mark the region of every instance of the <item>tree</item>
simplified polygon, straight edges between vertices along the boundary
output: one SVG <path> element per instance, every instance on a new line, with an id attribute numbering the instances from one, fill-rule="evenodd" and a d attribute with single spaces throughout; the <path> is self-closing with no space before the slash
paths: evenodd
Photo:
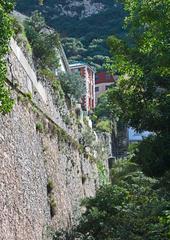
<path id="1" fill-rule="evenodd" d="M 127 41 L 119 39 L 113 36 L 108 39 L 108 43 L 111 49 L 112 57 L 106 66 L 112 73 L 119 72 L 119 78 L 116 87 L 110 94 L 110 100 L 117 104 L 119 108 L 119 117 L 136 130 L 140 132 L 146 130 L 154 133 L 154 137 L 150 138 L 138 145 L 135 154 L 134 160 L 140 163 L 145 173 L 157 176 L 164 173 L 170 169 L 170 165 L 169 154 L 165 147 L 161 147 L 158 155 L 156 157 L 157 147 L 165 145 L 169 148 L 170 144 L 170 140 L 168 136 L 170 132 L 170 69 L 169 65 L 170 59 L 170 2 L 165 0 L 148 0 L 136 1 L 122 0 L 128 15 L 125 20 L 125 25 L 129 33 Z M 154 171 L 148 171 L 149 168 Z"/>
<path id="2" fill-rule="evenodd" d="M 118 104 L 114 101 L 113 101 L 111 97 L 113 93 L 115 90 L 115 86 L 112 86 L 112 87 L 102 94 L 100 96 L 98 100 L 97 107 L 96 105 L 95 111 L 92 117 L 93 122 L 96 127 L 97 130 L 109 131 L 111 133 L 112 145 L 112 154 L 115 158 L 119 158 L 121 156 L 125 155 L 125 154 L 127 150 L 127 128 L 125 123 L 119 117 L 120 108 Z"/>
<path id="3" fill-rule="evenodd" d="M 113 120 L 116 116 L 117 113 L 114 108 L 114 104 L 113 101 L 109 101 L 109 90 L 107 90 L 107 91 L 101 94 L 98 100 L 98 103 L 95 110 L 95 114 L 97 117 L 97 118 Z M 115 107 L 117 107 L 116 105 Z"/>
<path id="4" fill-rule="evenodd" d="M 70 97 L 74 99 L 79 101 L 84 95 L 85 93 L 85 80 L 81 77 L 79 73 L 61 73 L 59 74 L 59 78 L 61 85 L 61 86 L 66 96 L 70 98 Z"/>
<path id="5" fill-rule="evenodd" d="M 82 42 L 79 40 L 75 38 L 63 38 L 62 41 L 63 46 L 66 52 L 67 57 L 72 58 L 73 56 L 80 57 L 81 59 L 82 55 L 86 52 L 86 50 Z"/>
<path id="6" fill-rule="evenodd" d="M 139 131 L 147 130 L 157 132 L 170 132 L 170 127 L 169 123 L 170 119 L 170 112 L 169 108 L 170 104 L 170 81 L 169 83 L 170 71 L 169 64 L 170 56 L 169 37 L 170 21 L 169 17 L 170 13 L 170 2 L 165 0 L 161 1 L 157 0 L 151 1 L 132 1 L 124 0 L 123 2 L 126 10 L 129 14 L 125 22 L 130 34 L 129 33 L 130 44 L 111 36 L 108 40 L 111 51 L 114 56 L 111 60 L 109 67 L 111 72 L 119 72 L 120 76 L 117 87 L 117 92 L 112 95 L 113 99 L 115 98 L 122 110 L 122 117 L 134 128 Z"/>
<path id="7" fill-rule="evenodd" d="M 10 96 L 10 93 L 5 83 L 6 81 L 6 64 L 4 60 L 6 53 L 7 55 L 8 49 L 9 41 L 12 35 L 12 20 L 9 14 L 13 9 L 14 3 L 14 1 L 6 1 L 0 0 L 0 47 L 0 113 L 4 113 L 3 114 L 10 112 L 13 106 L 13 102 L 14 103 Z"/>
<path id="8" fill-rule="evenodd" d="M 139 163 L 145 173 L 149 176 L 153 176 L 160 177 L 165 174 L 166 171 L 170 169 L 170 141 L 170 135 L 168 134 L 164 134 L 162 135 L 150 136 L 142 141 L 142 142 L 137 144 L 136 148 L 134 148 L 132 159 L 133 161 Z"/>
<path id="9" fill-rule="evenodd" d="M 168 240 L 170 235 L 169 208 L 169 202 L 165 195 L 163 198 L 157 190 L 158 181 L 154 179 L 147 177 L 140 171 L 139 167 L 128 160 L 118 161 L 114 166 L 111 173 L 112 179 L 112 185 L 106 185 L 99 190 L 94 198 L 85 199 L 82 204 L 86 207 L 86 211 L 82 216 L 78 225 L 74 230 L 71 237 L 68 239 L 76 239 L 76 236 L 83 240 L 109 240 L 114 239 L 125 240 Z"/>
<path id="10" fill-rule="evenodd" d="M 32 47 L 33 51 L 33 55 L 35 59 L 38 66 L 43 68 L 45 67 L 53 70 L 57 68 L 59 63 L 57 52 L 57 50 L 60 46 L 59 34 L 46 26 L 45 20 L 41 13 L 37 11 L 34 11 L 30 19 L 25 21 L 25 27 L 26 35 Z"/>
<path id="11" fill-rule="evenodd" d="M 66 54 L 70 62 L 79 61 L 85 61 L 96 68 L 97 70 L 101 68 L 105 60 L 109 54 L 108 47 L 107 49 L 106 41 L 103 39 L 93 39 L 90 43 L 84 44 L 82 40 L 83 39 L 78 39 L 70 37 L 69 38 L 67 37 L 68 38 L 63 38 L 62 41 L 63 46 L 66 52 Z"/>

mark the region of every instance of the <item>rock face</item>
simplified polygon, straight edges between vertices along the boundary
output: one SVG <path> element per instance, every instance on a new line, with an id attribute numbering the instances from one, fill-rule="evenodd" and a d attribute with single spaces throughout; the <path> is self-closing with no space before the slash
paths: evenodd
<path id="1" fill-rule="evenodd" d="M 68 37 L 72 37 L 80 39 L 86 45 L 94 39 L 101 39 L 106 38 L 110 35 L 116 34 L 116 35 L 121 37 L 124 36 L 123 21 L 125 15 L 122 4 L 115 0 L 44 0 L 43 6 L 38 5 L 38 0 L 28 0 L 30 1 L 16 0 L 16 10 L 28 16 L 34 11 L 37 10 L 41 12 L 45 18 L 48 25 L 54 29 L 61 34 L 62 38 Z"/>
<path id="2" fill-rule="evenodd" d="M 26 15 L 30 15 L 30 13 L 34 10 L 39 10 L 43 12 L 45 14 L 50 12 L 50 16 L 49 14 L 47 18 L 55 18 L 61 16 L 65 16 L 74 17 L 76 16 L 80 18 L 85 18 L 90 16 L 95 15 L 106 10 L 115 8 L 117 9 L 120 4 L 115 0 L 53 0 L 47 1 L 49 0 L 44 0 L 44 1 L 43 5 L 38 4 L 38 0 L 29 0 L 29 2 L 21 0 L 16 0 L 16 9 L 21 12 L 25 13 Z M 19 17 L 23 18 L 23 15 Z"/>
<path id="3" fill-rule="evenodd" d="M 50 1 L 44 1 L 44 3 L 42 7 L 44 12 L 49 11 L 50 7 L 53 14 L 53 16 L 49 16 L 53 18 L 60 16 L 65 16 L 74 17 L 76 16 L 80 18 L 83 18 L 91 16 L 97 14 L 105 9 L 108 4 L 102 2 L 104 1 L 100 0 L 52 0 Z M 17 7 L 18 5 L 19 9 L 22 9 L 27 12 L 27 7 L 26 9 L 27 3 L 23 3 L 23 1 L 21 0 L 17 0 Z M 28 5 L 32 5 L 33 6 L 28 6 L 28 9 L 32 10 L 34 7 L 38 8 L 37 1 L 33 0 L 30 1 L 32 2 Z"/>
<path id="4" fill-rule="evenodd" d="M 61 16 L 63 15 L 73 17 L 77 16 L 81 19 L 82 18 L 88 17 L 99 13 L 99 12 L 104 10 L 105 6 L 103 3 L 99 2 L 94 2 L 91 0 L 84 0 L 80 1 L 74 0 L 75 1 L 67 0 L 65 4 L 63 3 L 59 4 L 55 4 L 55 6 Z"/>
<path id="5" fill-rule="evenodd" d="M 33 115 L 26 108 L 21 105 L 16 105 L 12 113 L 8 116 L 0 118 L 1 133 L 0 134 L 0 157 L 1 161 L 0 176 L 0 212 L 1 210 L 0 219 L 0 238 L 5 240 L 10 239 L 12 240 L 17 239 L 42 239 L 42 235 L 45 227 L 48 226 L 50 218 L 49 206 L 47 196 L 47 192 L 46 188 L 47 184 L 47 174 L 45 170 L 44 159 L 40 137 L 36 134 Z"/>
<path id="6" fill-rule="evenodd" d="M 49 134 L 41 134 L 36 132 L 36 116 L 32 111 L 30 106 L 23 106 L 22 102 L 15 106 L 12 113 L 8 116 L 0 118 L 0 125 L 1 129 L 0 138 L 0 157 L 1 161 L 0 180 L 1 184 L 0 205 L 0 239 L 35 240 L 47 239 L 48 233 L 48 227 L 51 226 L 55 229 L 63 228 L 65 229 L 71 226 L 81 212 L 79 206 L 81 199 L 87 196 L 94 196 L 98 183 L 98 178 L 96 166 L 88 160 L 68 143 L 63 142 L 56 137 Z M 51 206 L 47 188 L 49 180 L 53 185 L 53 196 L 55 206 Z M 50 206 L 55 213 L 53 219 L 50 211 Z M 82 179 L 84 175 L 87 179 Z"/>
<path id="7" fill-rule="evenodd" d="M 51 87 L 47 80 L 42 83 L 47 95 L 46 104 L 39 93 L 29 78 L 29 75 L 13 51 L 8 58 L 9 64 L 9 83 L 13 85 L 13 97 L 16 102 L 13 111 L 9 114 L 5 116 L 0 116 L 0 162 L 1 160 L 0 174 L 0 239 L 7 240 L 43 240 L 52 239 L 51 232 L 62 228 L 67 229 L 73 225 L 77 220 L 81 213 L 80 202 L 85 197 L 94 196 L 97 188 L 99 187 L 99 177 L 97 165 L 85 152 L 81 150 L 77 142 L 79 133 L 78 127 L 73 120 L 71 129 L 61 120 L 61 111 L 57 105 Z M 32 89 L 32 98 L 28 97 L 25 92 Z M 66 105 L 64 105 L 65 114 L 69 113 Z"/>

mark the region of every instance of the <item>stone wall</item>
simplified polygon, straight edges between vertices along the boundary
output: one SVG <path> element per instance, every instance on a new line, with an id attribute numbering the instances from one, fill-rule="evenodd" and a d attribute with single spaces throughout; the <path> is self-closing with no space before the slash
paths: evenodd
<path id="1" fill-rule="evenodd" d="M 37 118 L 36 114 L 32 112 L 32 108 L 29 104 L 25 106 L 23 103 L 17 103 L 11 113 L 7 116 L 0 118 L 0 157 L 1 161 L 0 176 L 0 189 L 1 193 L 0 198 L 0 239 L 9 240 L 17 239 L 18 240 L 38 240 L 43 239 L 43 233 L 47 236 L 46 227 L 52 226 L 56 229 L 69 227 L 74 222 L 80 213 L 79 204 L 82 199 L 87 196 L 94 196 L 98 183 L 98 178 L 96 166 L 87 159 L 74 147 L 70 143 L 66 142 L 49 132 L 41 133 L 37 132 L 36 127 Z M 50 205 L 47 192 L 47 186 L 49 179 L 53 184 L 53 196 L 56 205 L 53 219 L 50 214 Z M 85 180 L 81 179 L 86 176 Z"/>
<path id="2" fill-rule="evenodd" d="M 11 113 L 4 116 L 0 116 L 0 158 L 1 163 L 0 172 L 0 240 L 42 240 L 51 239 L 50 234 L 51 229 L 68 229 L 76 222 L 81 213 L 80 201 L 85 197 L 94 196 L 97 188 L 99 187 L 99 178 L 97 166 L 93 159 L 80 148 L 78 141 L 80 133 L 74 118 L 69 126 L 62 121 L 61 111 L 56 104 L 54 93 L 48 80 L 41 83 L 46 94 L 46 102 L 31 81 L 29 75 L 25 70 L 13 50 L 8 57 L 8 80 L 12 88 L 12 95 L 15 100 L 15 105 Z M 64 114 L 69 114 L 66 104 L 63 104 L 62 110 Z M 31 91 L 32 95 L 31 99 L 24 95 Z M 37 126 L 41 122 L 43 129 Z"/>
<path id="3" fill-rule="evenodd" d="M 0 176 L 0 239 L 7 240 L 39 239 L 43 239 L 42 235 L 44 227 L 48 225 L 50 220 L 49 207 L 47 197 L 47 192 L 46 188 L 47 182 L 47 174 L 45 168 L 41 141 L 40 136 L 36 133 L 35 128 L 34 117 L 27 108 L 17 104 L 12 112 L 7 116 L 0 118 L 0 157 L 1 161 Z"/>
<path id="4" fill-rule="evenodd" d="M 52 83 L 47 79 L 39 79 L 36 74 L 31 67 L 28 62 L 20 48 L 19 48 L 14 40 L 11 45 L 11 51 L 7 59 L 8 63 L 8 79 L 12 84 L 15 87 L 25 94 L 31 94 L 32 102 L 43 112 L 58 125 L 66 131 L 75 138 L 78 136 L 78 132 L 77 125 L 72 125 L 71 127 L 65 124 L 64 120 L 63 120 L 62 116 L 66 116 L 69 115 L 69 111 L 65 102 L 60 99 L 54 91 L 52 87 Z"/>

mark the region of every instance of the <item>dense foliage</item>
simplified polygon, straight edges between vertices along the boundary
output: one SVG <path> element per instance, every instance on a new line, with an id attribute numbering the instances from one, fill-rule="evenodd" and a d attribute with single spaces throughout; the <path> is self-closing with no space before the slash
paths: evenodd
<path id="1" fill-rule="evenodd" d="M 69 7 L 70 2 L 66 1 L 54 0 L 49 0 L 43 2 L 45 3 L 41 6 L 39 5 L 37 0 L 24 1 L 22 0 L 17 0 L 17 9 L 25 14 L 30 15 L 32 11 L 38 10 L 42 11 L 49 25 L 53 27 L 63 35 L 61 36 L 66 36 L 79 38 L 83 38 L 83 40 L 87 41 L 91 40 L 95 38 L 102 38 L 114 33 L 121 35 L 122 33 L 122 16 L 124 15 L 123 11 L 122 6 L 115 1 L 111 0 L 104 1 L 102 0 L 97 1 L 93 0 L 90 2 L 97 2 L 105 4 L 105 9 L 97 14 L 95 14 L 89 17 L 80 19 L 82 13 L 84 9 L 83 4 L 80 9 L 80 7 L 71 8 L 71 4 Z M 62 13 L 60 5 L 67 10 L 76 11 L 77 15 L 72 17 Z"/>
<path id="2" fill-rule="evenodd" d="M 105 7 L 102 11 L 97 14 L 84 18 L 79 18 L 84 10 L 82 6 L 73 8 L 70 7 L 70 11 L 76 11 L 77 16 L 67 16 L 63 14 L 61 15 L 62 11 L 60 7 L 62 5 L 67 11 L 69 8 L 68 2 L 56 0 L 44 1 L 43 7 L 39 5 L 37 0 L 33 0 L 27 1 L 17 0 L 17 9 L 23 13 L 30 15 L 32 11 L 37 10 L 41 11 L 45 17 L 47 24 L 57 30 L 61 35 L 63 42 L 64 48 L 69 59 L 71 61 L 83 60 L 91 64 L 97 68 L 101 68 L 106 56 L 109 56 L 107 45 L 106 47 L 105 38 L 111 34 L 115 34 L 119 36 L 124 36 L 124 31 L 122 25 L 124 13 L 123 9 L 121 5 L 115 1 L 111 0 L 99 0 L 101 1 L 92 0 L 92 2 L 99 2 L 105 5 Z"/>
<path id="3" fill-rule="evenodd" d="M 101 68 L 104 62 L 107 58 L 109 56 L 109 52 L 108 48 L 104 39 L 94 39 L 88 43 L 84 43 L 81 39 L 71 38 L 63 38 L 62 41 L 63 46 L 65 50 L 67 56 L 70 62 L 81 61 L 83 60 L 92 66 L 94 66 L 97 70 Z"/>
<path id="4" fill-rule="evenodd" d="M 61 86 L 64 92 L 67 97 L 72 98 L 78 101 L 82 98 L 85 92 L 85 82 L 83 78 L 81 77 L 79 73 L 60 73 L 59 76 L 58 75 L 61 85 Z"/>
<path id="5" fill-rule="evenodd" d="M 33 51 L 33 56 L 36 60 L 36 64 L 40 67 L 44 67 L 52 69 L 56 69 L 57 68 L 59 63 L 58 58 L 58 54 L 56 49 L 59 48 L 60 43 L 59 41 L 59 37 L 58 33 L 53 31 L 46 26 L 45 20 L 41 13 L 37 11 L 35 11 L 30 18 L 30 19 L 26 20 L 25 25 L 25 29 L 26 35 L 31 46 Z"/>
<path id="6" fill-rule="evenodd" d="M 169 169 L 170 169 L 170 137 L 169 133 L 165 134 L 153 136 L 150 136 L 142 141 L 141 143 L 137 144 L 136 148 L 135 148 L 133 154 L 134 152 L 133 161 L 134 161 L 140 164 L 143 168 L 143 170 L 147 175 L 152 176 L 160 177 L 161 176 Z"/>
<path id="7" fill-rule="evenodd" d="M 108 41 L 111 48 L 111 51 L 114 57 L 111 61 L 110 70 L 114 72 L 118 71 L 121 76 L 117 86 L 117 91 L 114 91 L 114 95 L 120 106 L 123 112 L 122 116 L 128 121 L 131 126 L 140 131 L 145 130 L 157 132 L 169 132 L 169 127 L 170 113 L 169 109 L 170 103 L 169 93 L 170 87 L 170 80 L 169 82 L 170 72 L 169 64 L 170 56 L 170 49 L 169 45 L 170 41 L 169 37 L 170 31 L 170 3 L 166 1 L 144 1 L 134 1 L 130 4 L 129 1 L 124 1 L 126 9 L 129 11 L 129 16 L 126 20 L 128 26 L 131 32 L 131 44 L 130 46 L 126 43 L 114 37 L 110 37 Z"/>
<path id="8" fill-rule="evenodd" d="M 68 239 L 97 240 L 126 240 L 168 240 L 170 236 L 170 211 L 169 194 L 162 191 L 159 187 L 159 181 L 145 176 L 140 170 L 138 166 L 128 160 L 122 160 L 115 163 L 111 173 L 112 184 L 103 186 L 97 193 L 96 197 L 86 199 L 82 204 L 86 207 L 86 211 L 81 217 L 79 225 L 73 231 Z M 54 237 L 54 239 L 59 239 L 58 237 Z"/>
<path id="9" fill-rule="evenodd" d="M 115 115 L 115 110 L 117 114 L 116 104 L 114 109 L 114 105 L 112 101 L 110 101 L 109 96 L 109 90 L 107 90 L 107 91 L 100 95 L 99 100 L 98 98 L 98 103 L 95 110 L 95 115 L 97 118 L 98 119 L 106 119 L 113 120 L 113 119 Z"/>
<path id="10" fill-rule="evenodd" d="M 170 58 L 170 2 L 165 0 L 160 1 L 158 0 L 150 1 L 146 0 L 138 1 L 132 1 L 124 0 L 125 9 L 129 14 L 125 21 L 125 23 L 129 32 L 130 44 L 115 37 L 110 37 L 108 40 L 113 57 L 107 66 L 111 72 L 118 72 L 120 76 L 116 87 L 110 93 L 110 99 L 119 106 L 119 117 L 123 118 L 129 125 L 139 131 L 147 130 L 154 133 L 154 137 L 150 138 L 144 142 L 140 143 L 136 151 L 136 156 L 134 160 L 140 163 L 147 174 L 156 175 L 164 174 L 170 167 L 170 162 L 168 150 L 170 146 L 170 140 L 168 136 L 170 132 L 170 70 L 169 66 Z M 153 170 L 148 171 L 149 168 L 153 168 Z"/>
<path id="11" fill-rule="evenodd" d="M 112 103 L 113 102 L 109 100 L 108 95 L 108 89 L 107 91 L 100 95 L 100 96 L 98 99 L 98 101 L 96 107 L 92 116 L 91 117 L 93 124 L 97 131 L 102 131 L 111 133 L 113 131 L 114 125 L 114 118 L 115 114 L 114 113 L 116 109 L 116 108 L 113 107 Z"/>
<path id="12" fill-rule="evenodd" d="M 6 64 L 4 60 L 6 53 L 7 55 L 8 49 L 9 41 L 12 35 L 12 30 L 11 25 L 12 27 L 12 21 L 10 15 L 9 17 L 9 13 L 12 11 L 14 4 L 15 3 L 11 0 L 12 1 L 6 1 L 0 0 L 0 46 L 0 112 L 4 114 L 10 112 L 10 109 L 11 111 L 13 105 L 13 101 L 10 97 L 10 93 L 5 83 L 6 81 Z"/>
<path id="13" fill-rule="evenodd" d="M 69 99 L 73 99 L 79 101 L 83 95 L 85 91 L 85 83 L 83 78 L 77 73 L 58 73 L 57 77 L 55 73 L 59 66 L 60 43 L 60 41 L 58 33 L 48 27 L 47 26 L 44 18 L 40 12 L 35 11 L 31 16 L 25 23 L 25 29 L 26 35 L 32 48 L 33 54 L 34 59 L 38 69 L 38 73 L 42 76 L 50 80 L 52 84 L 54 91 L 58 93 L 61 99 L 63 99 L 64 95 Z"/>
<path id="14" fill-rule="evenodd" d="M 89 199 L 85 201 L 86 211 L 83 215 L 78 228 L 79 232 L 83 233 L 83 239 L 87 239 L 108 240 L 113 239 L 145 240 L 143 239 L 152 240 L 163 240 L 169 239 L 170 222 L 167 221 L 163 222 L 162 219 L 166 219 L 170 205 L 165 196 L 163 199 L 154 188 L 156 184 L 156 180 L 144 176 L 141 172 L 136 169 L 134 165 L 129 164 L 125 161 L 120 164 L 116 164 L 113 170 L 112 176 L 116 179 L 116 184 L 113 180 L 113 185 L 103 187 L 97 194 L 94 199 Z M 115 172 L 118 174 L 114 177 Z"/>
<path id="15" fill-rule="evenodd" d="M 120 107 L 118 106 L 116 102 L 114 102 L 110 96 L 112 93 L 116 85 L 112 85 L 110 88 L 99 96 L 97 105 L 93 114 L 91 118 L 93 122 L 93 125 L 96 129 L 96 131 L 100 131 L 107 132 L 111 133 L 112 154 L 115 158 L 118 158 L 126 155 L 128 145 L 127 136 L 127 126 L 125 122 L 120 118 L 118 116 L 120 111 Z"/>

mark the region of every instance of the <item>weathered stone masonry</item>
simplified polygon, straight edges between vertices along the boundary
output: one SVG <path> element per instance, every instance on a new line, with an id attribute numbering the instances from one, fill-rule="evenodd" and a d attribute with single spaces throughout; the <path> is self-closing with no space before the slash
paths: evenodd
<path id="1" fill-rule="evenodd" d="M 9 64 L 9 72 L 8 79 L 17 87 L 11 92 L 16 101 L 13 111 L 8 115 L 0 117 L 0 240 L 34 240 L 51 239 L 49 235 L 49 227 L 54 229 L 69 228 L 76 220 L 80 214 L 81 210 L 79 206 L 80 200 L 87 196 L 94 196 L 96 189 L 99 184 L 98 174 L 96 164 L 85 157 L 85 155 L 70 141 L 54 132 L 53 128 L 56 124 L 62 128 L 69 136 L 77 141 L 78 132 L 78 128 L 74 121 L 71 129 L 66 126 L 63 122 L 59 112 L 56 107 L 52 90 L 47 81 L 43 83 L 47 98 L 45 103 L 39 93 L 34 87 L 30 80 L 28 75 L 15 54 L 12 51 L 8 58 Z M 50 197 L 47 191 L 47 186 L 49 181 L 53 183 L 52 196 L 55 202 L 55 214 L 52 218 L 50 208 Z M 24 99 L 24 101 L 18 98 L 18 91 L 26 93 L 32 89 L 32 100 Z M 37 132 L 36 125 L 40 118 L 43 122 L 45 129 L 43 133 Z M 63 109 L 67 114 L 67 110 L 66 105 Z M 46 113 L 43 116 L 42 112 Z"/>

